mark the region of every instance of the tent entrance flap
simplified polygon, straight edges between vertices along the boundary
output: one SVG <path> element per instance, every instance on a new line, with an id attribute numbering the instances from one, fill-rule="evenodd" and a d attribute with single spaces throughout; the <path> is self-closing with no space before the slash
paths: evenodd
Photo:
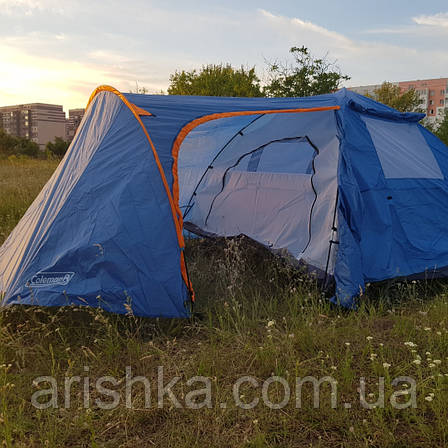
<path id="1" fill-rule="evenodd" d="M 313 216 L 315 206 L 319 205 L 318 177 L 323 175 L 332 178 L 334 190 L 323 189 L 324 198 L 336 193 L 337 157 L 326 163 L 320 160 L 319 144 L 323 145 L 324 159 L 338 151 L 334 111 L 324 111 L 304 114 L 273 114 L 248 117 L 228 117 L 200 125 L 186 137 L 179 153 L 179 165 L 180 205 L 185 220 L 203 234 L 230 236 L 244 234 L 273 249 L 287 249 L 296 259 L 301 259 L 308 250 L 314 248 L 313 241 L 323 237 L 327 242 L 331 239 L 325 233 L 332 231 L 321 204 L 317 223 Z M 324 270 L 329 248 L 322 246 L 317 267 Z M 334 199 L 328 209 L 330 215 L 334 214 Z M 317 162 L 323 168 L 320 173 L 315 172 Z M 316 225 L 316 238 L 313 230 Z"/>
<path id="2" fill-rule="evenodd" d="M 310 240 L 310 222 L 313 205 L 316 199 L 316 193 L 313 188 L 312 179 L 314 172 L 314 158 L 317 154 L 316 148 L 311 145 L 307 137 L 289 137 L 268 142 L 241 155 L 236 162 L 224 170 L 221 181 L 217 180 L 221 170 L 217 171 L 218 176 L 207 176 L 200 193 L 206 192 L 205 185 L 219 181 L 221 188 L 211 201 L 204 222 L 205 228 L 217 232 L 224 232 L 226 236 L 236 235 L 242 233 L 255 239 L 270 247 L 287 247 L 296 256 L 304 250 Z M 209 197 L 205 193 L 205 201 L 198 208 L 206 208 Z M 195 197 L 200 203 L 204 195 L 200 194 Z M 296 235 L 296 242 L 291 244 L 292 235 Z M 271 228 L 273 221 L 278 230 Z M 275 234 L 279 235 L 273 240 Z"/>

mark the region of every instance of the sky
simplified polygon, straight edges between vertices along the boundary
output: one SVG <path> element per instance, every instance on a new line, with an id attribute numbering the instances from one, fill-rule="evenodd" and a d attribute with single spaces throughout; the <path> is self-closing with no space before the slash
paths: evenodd
<path id="1" fill-rule="evenodd" d="M 90 94 L 97 85 L 109 84 L 124 92 L 134 90 L 137 84 L 155 93 L 168 87 L 170 74 L 182 69 L 190 70 L 209 63 L 230 63 L 235 66 L 255 67 L 260 77 L 266 77 L 266 61 L 287 61 L 289 47 L 306 45 L 316 57 L 327 55 L 352 79 L 344 84 L 350 86 L 403 80 L 448 77 L 448 3 L 444 0 L 419 1 L 411 0 L 306 0 L 229 0 L 225 1 L 135 0 L 0 0 L 0 106 L 32 102 L 46 102 L 64 105 L 65 110 L 76 107 L 84 107 Z"/>

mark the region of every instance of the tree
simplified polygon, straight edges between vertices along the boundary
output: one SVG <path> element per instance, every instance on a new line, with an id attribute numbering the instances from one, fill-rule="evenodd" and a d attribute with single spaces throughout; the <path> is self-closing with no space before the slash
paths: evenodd
<path id="1" fill-rule="evenodd" d="M 69 146 L 69 143 L 59 137 L 55 137 L 54 142 L 49 141 L 46 145 L 46 150 L 52 154 L 58 157 L 60 157 L 64 156 Z"/>
<path id="2" fill-rule="evenodd" d="M 7 133 L 2 129 L 0 129 L 0 155 L 5 156 L 18 155 L 22 155 L 30 157 L 37 157 L 39 154 L 39 146 L 34 142 L 28 139 L 20 137 L 16 137 L 11 135 Z"/>
<path id="3" fill-rule="evenodd" d="M 448 113 L 446 109 L 445 111 L 442 119 L 438 125 L 435 131 L 433 131 L 437 137 L 441 140 L 448 146 Z"/>
<path id="4" fill-rule="evenodd" d="M 260 81 L 255 72 L 255 68 L 246 69 L 242 66 L 238 69 L 233 67 L 229 64 L 210 64 L 202 67 L 199 71 L 195 70 L 189 71 L 176 71 L 170 78 L 170 85 L 168 88 L 168 94 L 173 95 L 193 95 L 216 96 L 243 97 L 259 97 L 263 95 L 260 86 Z"/>
<path id="5" fill-rule="evenodd" d="M 343 74 L 337 65 L 333 62 L 328 61 L 327 57 L 319 58 L 315 58 L 306 46 L 300 47 L 291 47 L 290 52 L 293 56 L 293 63 L 267 62 L 269 79 L 267 84 L 263 90 L 266 96 L 275 97 L 299 97 L 330 93 L 339 89 L 342 81 L 351 79 L 350 77 Z"/>
<path id="6" fill-rule="evenodd" d="M 418 111 L 421 104 L 421 100 L 416 90 L 411 88 L 403 93 L 398 85 L 388 82 L 384 82 L 379 88 L 375 89 L 372 95 L 365 95 L 379 102 L 389 106 L 401 112 Z"/>
<path id="7" fill-rule="evenodd" d="M 24 155 L 30 157 L 38 157 L 39 153 L 40 153 L 39 146 L 38 144 L 28 139 L 24 138 L 17 138 L 17 141 L 15 149 L 15 153 L 20 155 Z"/>
<path id="8" fill-rule="evenodd" d="M 14 149 L 17 143 L 17 138 L 7 133 L 2 129 L 0 129 L 0 154 L 4 156 L 14 155 Z"/>
<path id="9" fill-rule="evenodd" d="M 148 88 L 144 86 L 140 87 L 137 81 L 135 83 L 136 85 L 135 90 L 131 89 L 130 88 L 129 93 L 134 94 L 156 95 L 166 95 L 166 92 L 162 89 L 159 90 L 153 89 Z"/>
<path id="10" fill-rule="evenodd" d="M 136 86 L 135 90 L 130 89 L 129 93 L 142 94 L 149 94 L 149 89 L 144 86 L 140 87 L 137 81 L 135 82 Z"/>

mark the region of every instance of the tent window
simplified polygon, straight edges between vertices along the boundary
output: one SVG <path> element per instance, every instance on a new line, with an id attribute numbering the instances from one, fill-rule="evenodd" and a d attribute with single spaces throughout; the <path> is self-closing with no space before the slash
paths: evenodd
<path id="1" fill-rule="evenodd" d="M 316 154 L 315 149 L 303 138 L 299 138 L 293 141 L 289 140 L 273 142 L 266 146 L 255 151 L 251 155 L 247 165 L 247 171 L 254 172 L 258 171 L 262 172 L 283 173 L 308 174 L 312 174 L 312 161 Z"/>
<path id="2" fill-rule="evenodd" d="M 384 174 L 386 178 L 415 178 L 442 179 L 443 175 L 431 149 L 426 142 L 418 127 L 415 123 L 399 122 L 393 122 L 380 119 L 363 116 L 363 119 L 371 136 L 377 152 Z"/>

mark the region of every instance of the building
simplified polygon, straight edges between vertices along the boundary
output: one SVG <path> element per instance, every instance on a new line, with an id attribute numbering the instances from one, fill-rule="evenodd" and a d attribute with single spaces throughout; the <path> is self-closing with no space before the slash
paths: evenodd
<path id="1" fill-rule="evenodd" d="M 437 79 L 420 80 L 400 82 L 399 84 L 402 91 L 405 91 L 413 88 L 418 92 L 422 100 L 421 108 L 426 112 L 428 120 L 434 122 L 442 117 L 448 104 L 448 78 L 441 78 Z"/>
<path id="2" fill-rule="evenodd" d="M 421 103 L 420 107 L 427 115 L 427 119 L 431 122 L 435 123 L 441 119 L 446 109 L 448 109 L 448 78 L 438 78 L 434 79 L 393 82 L 392 84 L 399 86 L 402 92 L 412 89 L 415 89 L 421 98 Z M 361 94 L 373 94 L 375 90 L 382 85 L 367 85 L 363 86 L 352 87 L 349 89 Z"/>
<path id="3" fill-rule="evenodd" d="M 372 85 L 368 85 L 362 86 L 350 87 L 349 90 L 351 90 L 362 95 L 369 95 L 373 96 L 376 90 L 381 87 L 381 84 L 376 84 Z M 400 83 L 394 82 L 390 84 L 397 85 Z"/>
<path id="4" fill-rule="evenodd" d="M 29 139 L 37 143 L 42 151 L 45 147 L 46 143 L 53 140 L 56 137 L 66 138 L 66 120 L 65 113 L 62 106 L 49 104 L 37 103 L 0 107 L 0 126 L 8 133 L 15 136 Z"/>
<path id="5" fill-rule="evenodd" d="M 66 133 L 66 141 L 70 142 L 72 141 L 85 113 L 85 109 L 81 108 L 75 109 L 69 109 L 69 116 L 67 120 Z"/>

